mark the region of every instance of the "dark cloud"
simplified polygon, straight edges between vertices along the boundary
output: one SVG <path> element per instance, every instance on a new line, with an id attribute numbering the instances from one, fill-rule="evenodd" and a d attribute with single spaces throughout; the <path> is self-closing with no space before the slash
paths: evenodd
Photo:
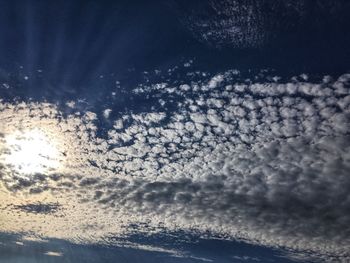
<path id="1" fill-rule="evenodd" d="M 62 207 L 59 203 L 32 203 L 30 204 L 16 205 L 12 205 L 12 207 L 14 210 L 18 210 L 26 213 L 41 214 L 54 214 L 63 208 Z"/>

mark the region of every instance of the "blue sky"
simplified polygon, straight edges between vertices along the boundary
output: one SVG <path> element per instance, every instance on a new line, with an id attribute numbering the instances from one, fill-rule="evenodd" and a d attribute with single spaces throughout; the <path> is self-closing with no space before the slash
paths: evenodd
<path id="1" fill-rule="evenodd" d="M 348 34 L 350 4 L 346 1 L 318 0 L 311 4 L 306 0 L 267 1 L 185 1 L 179 0 L 138 2 L 120 1 L 27 1 L 2 1 L 0 11 L 0 246 L 0 262 L 139 262 L 347 262 L 349 258 L 350 208 L 349 192 L 350 146 L 350 38 Z"/>
<path id="2" fill-rule="evenodd" d="M 206 239 L 183 232 L 167 233 L 154 235 L 142 234 L 136 234 L 121 238 L 122 241 L 119 246 L 78 244 L 58 239 L 34 240 L 23 238 L 23 236 L 10 234 L 1 234 L 2 242 L 0 246 L 1 255 L 0 262 L 108 262 L 197 262 L 253 262 L 296 262 L 288 258 L 288 253 L 269 248 L 251 245 L 246 244 L 242 242 L 228 241 L 217 239 Z"/>

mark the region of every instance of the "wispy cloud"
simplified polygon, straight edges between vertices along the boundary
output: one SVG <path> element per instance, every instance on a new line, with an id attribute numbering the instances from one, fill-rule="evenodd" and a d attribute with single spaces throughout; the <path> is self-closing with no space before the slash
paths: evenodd
<path id="1" fill-rule="evenodd" d="M 64 255 L 60 252 L 50 251 L 48 251 L 44 253 L 45 255 L 55 257 L 61 257 Z"/>

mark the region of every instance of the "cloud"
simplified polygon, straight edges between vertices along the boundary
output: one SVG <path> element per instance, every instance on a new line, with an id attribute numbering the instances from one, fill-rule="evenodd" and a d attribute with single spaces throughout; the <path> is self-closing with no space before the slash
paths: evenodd
<path id="1" fill-rule="evenodd" d="M 321 43 L 330 38 L 330 33 L 334 39 L 338 34 L 330 30 L 339 27 L 339 30 L 349 21 L 343 16 L 349 10 L 349 6 L 345 2 L 329 0 L 325 1 L 314 1 L 311 5 L 308 1 L 302 0 L 287 0 L 280 2 L 272 2 L 264 0 L 244 2 L 232 0 L 204 1 L 187 4 L 180 0 L 173 0 L 173 10 L 176 10 L 180 21 L 196 39 L 212 48 L 224 48 L 231 47 L 240 49 L 276 45 L 276 41 L 280 46 L 287 42 L 290 49 L 292 43 L 297 43 L 299 37 L 306 39 L 305 33 L 312 32 L 307 41 L 303 42 L 314 43 L 316 39 Z M 328 33 L 328 37 L 321 38 L 320 35 Z M 287 37 L 282 32 L 292 32 Z M 320 23 L 320 18 L 324 19 Z M 298 43 L 299 48 L 302 43 Z"/>
<path id="2" fill-rule="evenodd" d="M 5 190 L 0 194 L 4 204 L 1 211 L 7 211 L 9 218 L 16 218 L 15 210 L 5 204 L 19 201 L 10 193 L 14 192 L 26 195 L 31 199 L 39 199 L 48 194 L 51 199 L 39 204 L 33 200 L 21 210 L 29 219 L 22 219 L 22 228 L 30 228 L 47 235 L 63 235 L 67 238 L 82 237 L 84 232 L 93 233 L 96 240 L 112 231 L 119 232 L 121 225 L 143 221 L 156 225 L 162 224 L 169 228 L 194 229 L 246 240 L 250 242 L 276 247 L 285 247 L 298 251 L 306 250 L 325 258 L 335 257 L 344 261 L 348 259 L 350 208 L 349 190 L 350 184 L 350 73 L 334 79 L 327 77 L 320 81 L 312 81 L 304 76 L 299 79 L 256 82 L 238 81 L 239 72 L 233 70 L 217 74 L 210 78 L 203 78 L 196 82 L 174 86 L 162 83 L 141 85 L 133 90 L 132 96 L 155 98 L 156 107 L 148 112 L 125 112 L 117 116 L 107 116 L 112 124 L 105 136 L 99 135 L 99 115 L 91 111 L 82 111 L 63 114 L 57 105 L 46 103 L 0 103 L 0 118 L 9 124 L 0 129 L 1 168 L 0 177 Z M 42 174 L 20 175 L 6 164 L 4 157 L 9 154 L 6 144 L 6 136 L 18 130 L 29 130 L 39 126 L 58 147 L 60 168 Z M 60 203 L 61 212 L 38 215 L 38 226 L 30 223 L 28 214 L 56 202 Z M 7 221 L 1 227 L 14 231 L 19 227 Z M 60 232 L 59 227 L 65 224 L 65 219 L 70 223 L 65 233 Z M 42 223 L 47 215 L 53 221 Z M 12 207 L 23 207 L 20 203 Z"/>
<path id="3" fill-rule="evenodd" d="M 253 261 L 251 262 L 255 261 L 257 262 L 262 261 L 259 258 L 247 256 L 233 256 L 232 258 L 236 260 L 238 260 L 238 262 Z"/>
<path id="4" fill-rule="evenodd" d="M 45 255 L 55 257 L 61 257 L 64 255 L 60 252 L 48 251 L 44 253 Z"/>
<path id="5" fill-rule="evenodd" d="M 60 204 L 56 203 L 33 203 L 31 204 L 18 205 L 14 205 L 13 204 L 12 209 L 16 210 L 20 210 L 25 212 L 28 213 L 32 213 L 36 214 L 38 213 L 45 214 L 56 213 L 60 208 Z"/>

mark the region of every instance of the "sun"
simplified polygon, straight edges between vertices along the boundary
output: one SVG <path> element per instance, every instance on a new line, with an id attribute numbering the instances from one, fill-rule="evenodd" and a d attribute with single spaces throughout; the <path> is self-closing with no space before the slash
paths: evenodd
<path id="1" fill-rule="evenodd" d="M 5 163 L 20 174 L 27 174 L 45 173 L 57 169 L 59 166 L 59 152 L 53 141 L 42 131 L 38 129 L 32 129 L 34 130 L 22 131 L 23 132 L 17 131 L 5 138 L 6 147 L 8 150 L 5 159 Z"/>

